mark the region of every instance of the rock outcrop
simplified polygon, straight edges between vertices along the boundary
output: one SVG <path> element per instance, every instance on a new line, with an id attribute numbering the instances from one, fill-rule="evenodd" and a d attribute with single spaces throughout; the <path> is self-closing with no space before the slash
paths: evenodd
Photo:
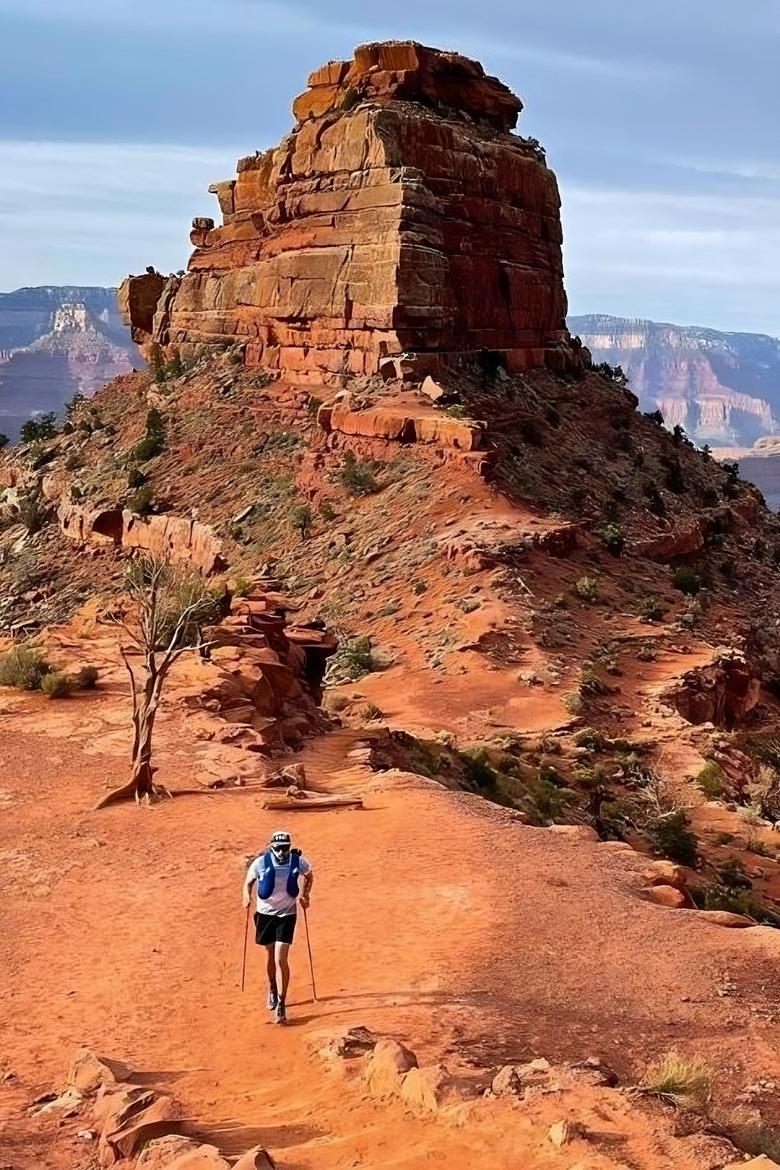
<path id="1" fill-rule="evenodd" d="M 672 707 L 690 723 L 699 724 L 707 722 L 728 729 L 741 725 L 760 699 L 760 680 L 755 671 L 740 652 L 731 650 L 718 651 L 712 663 L 686 672 L 677 683 L 661 696 L 663 702 Z"/>
<path id="2" fill-rule="evenodd" d="M 66 536 L 82 544 L 114 545 L 128 550 L 133 549 L 145 551 L 163 559 L 188 564 L 205 575 L 224 568 L 225 564 L 221 554 L 221 543 L 211 527 L 188 517 L 165 515 L 143 517 L 123 508 L 90 508 L 62 500 L 58 512 L 61 529 Z"/>
<path id="3" fill-rule="evenodd" d="M 301 384 L 342 384 L 349 376 L 379 373 L 381 363 L 394 355 L 416 354 L 421 372 L 485 351 L 498 352 L 507 368 L 566 363 L 572 355 L 566 330 L 558 188 L 538 143 L 510 134 L 522 106 L 519 100 L 475 61 L 410 42 L 361 45 L 350 62 L 332 62 L 311 74 L 308 88 L 293 104 L 296 126 L 277 148 L 239 160 L 237 178 L 213 185 L 223 215 L 221 226 L 201 217 L 192 222 L 194 251 L 184 278 L 171 277 L 164 287 L 155 273 L 127 279 L 119 303 L 136 340 L 186 357 L 208 346 L 244 342 L 246 364 L 277 370 Z"/>

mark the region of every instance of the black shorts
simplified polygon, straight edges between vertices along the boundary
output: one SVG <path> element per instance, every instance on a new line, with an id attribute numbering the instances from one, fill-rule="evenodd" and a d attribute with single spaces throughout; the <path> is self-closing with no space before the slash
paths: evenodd
<path id="1" fill-rule="evenodd" d="M 293 940 L 297 918 L 296 913 L 281 916 L 277 915 L 255 912 L 254 919 L 256 930 L 256 944 L 264 946 L 269 946 L 278 943 L 292 944 Z"/>

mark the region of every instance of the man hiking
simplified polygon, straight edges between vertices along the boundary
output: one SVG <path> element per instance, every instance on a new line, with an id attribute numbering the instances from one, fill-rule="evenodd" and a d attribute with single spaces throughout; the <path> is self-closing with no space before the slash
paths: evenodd
<path id="1" fill-rule="evenodd" d="M 246 910 L 250 906 L 252 886 L 257 883 L 256 911 L 254 917 L 257 944 L 266 948 L 269 986 L 268 1006 L 270 1011 L 275 1011 L 277 1023 L 286 1023 L 286 997 L 290 975 L 288 954 L 295 932 L 298 901 L 304 910 L 308 907 L 313 875 L 310 863 L 297 849 L 292 849 L 290 834 L 282 829 L 273 834 L 268 848 L 249 865 L 243 888 L 243 905 Z M 303 890 L 299 891 L 299 878 L 303 878 Z"/>

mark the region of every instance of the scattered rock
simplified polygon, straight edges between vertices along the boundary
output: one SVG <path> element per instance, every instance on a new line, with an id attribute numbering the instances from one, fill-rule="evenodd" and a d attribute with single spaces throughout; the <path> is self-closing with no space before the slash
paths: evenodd
<path id="1" fill-rule="evenodd" d="M 45 1094 L 34 1102 L 32 1110 L 35 1114 L 44 1114 L 61 1111 L 64 1117 L 75 1116 L 82 1108 L 85 1095 L 78 1089 L 73 1086 L 69 1086 L 60 1095 L 50 1094 Z"/>
<path id="2" fill-rule="evenodd" d="M 669 860 L 662 859 L 654 862 L 646 869 L 643 875 L 644 882 L 649 886 L 669 886 L 682 890 L 687 887 L 687 877 L 685 868 Z"/>
<path id="3" fill-rule="evenodd" d="M 171 1098 L 149 1090 L 125 1086 L 115 1093 L 110 1094 L 99 1104 L 103 1123 L 99 1146 L 101 1166 L 108 1167 L 121 1159 L 134 1157 L 145 1144 L 153 1139 L 175 1131 L 179 1116 L 178 1108 Z"/>
<path id="4" fill-rule="evenodd" d="M 256 1146 L 239 1158 L 237 1162 L 233 1165 L 233 1170 L 275 1170 L 275 1162 L 264 1148 L 260 1146 Z"/>
<path id="5" fill-rule="evenodd" d="M 320 1050 L 320 1054 L 327 1059 L 331 1058 L 350 1059 L 364 1056 L 372 1052 L 378 1043 L 378 1037 L 364 1026 L 355 1026 L 328 1041 Z"/>
<path id="6" fill-rule="evenodd" d="M 281 775 L 285 780 L 294 784 L 301 789 L 306 789 L 306 772 L 303 764 L 299 763 L 284 766 L 281 771 Z"/>
<path id="7" fill-rule="evenodd" d="M 413 1052 L 397 1041 L 383 1038 L 378 1041 L 368 1059 L 366 1076 L 369 1092 L 376 1097 L 388 1097 L 400 1094 L 402 1077 L 410 1070 L 418 1067 L 417 1058 Z"/>
<path id="8" fill-rule="evenodd" d="M 587 1132 L 584 1126 L 577 1123 L 564 1120 L 555 1123 L 549 1128 L 547 1136 L 549 1141 L 554 1145 L 561 1148 L 569 1144 L 577 1138 L 581 1138 L 585 1137 Z"/>
<path id="9" fill-rule="evenodd" d="M 416 1067 L 411 1069 L 403 1076 L 401 1086 L 401 1098 L 416 1116 L 422 1116 L 436 1112 L 445 1105 L 452 1104 L 462 1100 L 463 1094 L 456 1080 L 444 1066 L 439 1064 L 422 1068 Z"/>
<path id="10" fill-rule="evenodd" d="M 681 909 L 688 903 L 685 894 L 676 887 L 668 885 L 660 884 L 648 887 L 643 891 L 647 900 L 658 905 L 674 909 Z"/>

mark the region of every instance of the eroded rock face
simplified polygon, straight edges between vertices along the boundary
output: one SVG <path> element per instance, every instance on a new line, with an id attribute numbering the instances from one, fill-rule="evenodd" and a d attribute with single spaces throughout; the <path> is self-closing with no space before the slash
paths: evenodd
<path id="1" fill-rule="evenodd" d="M 80 543 L 113 544 L 128 549 L 139 549 L 166 560 L 188 564 L 206 575 L 225 567 L 220 541 L 211 527 L 187 517 L 168 515 L 141 517 L 126 509 L 114 508 L 91 509 L 64 499 L 57 512 L 63 534 Z"/>
<path id="2" fill-rule="evenodd" d="M 420 355 L 426 373 L 462 355 L 497 350 L 512 370 L 559 361 L 567 351 L 558 188 L 538 145 L 511 134 L 522 104 L 498 79 L 487 77 L 478 62 L 409 42 L 361 45 L 351 62 L 332 62 L 311 74 L 307 91 L 294 101 L 295 129 L 277 148 L 239 160 L 237 178 L 213 185 L 223 215 L 221 226 L 199 217 L 190 236 L 195 249 L 186 276 L 160 287 L 150 328 L 151 274 L 124 282 L 119 301 L 136 338 L 188 355 L 209 344 L 244 341 L 247 364 L 277 369 L 298 382 L 340 384 L 350 375 L 373 374 L 394 354 Z"/>
<path id="3" fill-rule="evenodd" d="M 685 672 L 678 683 L 661 696 L 663 702 L 674 708 L 689 722 L 695 724 L 710 722 L 716 726 L 731 729 L 741 724 L 756 705 L 760 695 L 760 681 L 743 655 L 737 651 L 721 651 L 711 664 Z"/>

